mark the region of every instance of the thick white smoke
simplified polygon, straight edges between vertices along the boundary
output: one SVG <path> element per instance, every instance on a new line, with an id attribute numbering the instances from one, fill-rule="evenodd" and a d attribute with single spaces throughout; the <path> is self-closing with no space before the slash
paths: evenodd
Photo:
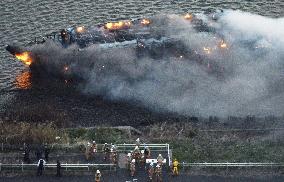
<path id="1" fill-rule="evenodd" d="M 189 59 L 174 57 L 159 59 L 154 59 L 146 57 L 142 59 L 137 59 L 135 52 L 132 48 L 104 50 L 98 49 L 96 44 L 81 51 L 74 53 L 77 48 L 72 47 L 65 50 L 60 50 L 53 46 L 47 48 L 43 46 L 34 48 L 35 52 L 44 52 L 50 56 L 47 60 L 61 66 L 67 62 L 71 70 L 80 74 L 87 81 L 81 86 L 83 93 L 102 95 L 109 99 L 133 101 L 140 103 L 147 107 L 160 111 L 168 111 L 188 115 L 199 115 L 203 116 L 214 115 L 220 116 L 253 114 L 258 115 L 283 115 L 284 101 L 284 18 L 274 19 L 237 11 L 228 10 L 215 22 L 211 22 L 216 29 L 216 33 L 208 33 L 195 31 L 189 23 L 175 15 L 170 16 L 170 23 L 165 28 L 167 36 L 182 40 L 187 47 L 208 58 L 208 67 L 211 61 L 217 62 L 223 72 L 221 78 L 213 74 L 208 73 L 208 68 Z M 222 50 L 218 49 L 218 44 L 220 33 L 227 44 L 228 49 Z M 209 52 L 204 51 L 205 47 Z"/>

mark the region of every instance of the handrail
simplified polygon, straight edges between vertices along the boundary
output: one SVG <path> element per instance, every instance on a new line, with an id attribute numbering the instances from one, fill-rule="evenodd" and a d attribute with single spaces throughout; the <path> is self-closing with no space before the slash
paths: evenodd
<path id="1" fill-rule="evenodd" d="M 200 163 L 183 163 L 185 162 L 181 163 L 181 166 L 186 167 L 262 167 L 260 166 L 267 167 L 280 167 L 284 166 L 284 163 L 268 163 L 270 162 L 262 163 L 251 162 L 237 163 L 231 163 L 227 162 L 223 163 L 206 163 L 208 162 Z"/>
<path id="2" fill-rule="evenodd" d="M 116 165 L 114 164 L 89 164 L 91 163 L 85 164 L 74 164 L 62 163 L 61 166 L 61 168 L 65 168 L 66 172 L 68 169 L 69 168 L 87 168 L 89 172 L 90 168 L 91 167 L 102 168 L 107 167 L 105 168 L 109 168 L 109 170 L 112 170 L 113 167 L 115 171 L 116 169 Z M 4 164 L 0 163 L 0 171 L 4 168 L 20 168 L 22 172 L 24 169 L 37 168 L 38 166 L 38 164 L 26 164 L 22 163 L 14 164 Z M 44 168 L 56 168 L 57 166 L 57 164 L 44 164 Z"/>

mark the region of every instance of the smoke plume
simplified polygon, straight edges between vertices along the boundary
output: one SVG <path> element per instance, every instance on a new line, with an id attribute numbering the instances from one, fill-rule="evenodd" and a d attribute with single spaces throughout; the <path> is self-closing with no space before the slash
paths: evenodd
<path id="1" fill-rule="evenodd" d="M 43 61 L 61 69 L 66 63 L 70 68 L 70 74 L 77 74 L 84 78 L 84 83 L 79 87 L 84 93 L 103 96 L 108 99 L 139 103 L 156 111 L 167 111 L 187 115 L 198 115 L 205 116 L 214 115 L 218 116 L 239 115 L 283 115 L 284 101 L 284 18 L 275 19 L 238 11 L 226 10 L 218 20 L 210 23 L 216 29 L 215 33 L 198 32 L 184 19 L 176 15 L 168 15 L 169 23 L 164 28 L 166 36 L 181 40 L 189 50 L 193 50 L 207 58 L 208 66 L 200 65 L 190 59 L 171 56 L 160 59 L 155 59 L 147 57 L 137 59 L 135 52 L 132 48 L 115 48 L 107 50 L 99 48 L 95 45 L 91 46 L 80 51 L 75 46 L 62 50 L 52 43 L 33 47 L 33 52 L 49 55 Z M 221 77 L 209 74 L 210 61 L 217 62 L 223 72 Z M 225 41 L 227 48 L 222 50 L 218 48 L 220 34 Z M 206 15 L 199 15 L 206 22 Z"/>

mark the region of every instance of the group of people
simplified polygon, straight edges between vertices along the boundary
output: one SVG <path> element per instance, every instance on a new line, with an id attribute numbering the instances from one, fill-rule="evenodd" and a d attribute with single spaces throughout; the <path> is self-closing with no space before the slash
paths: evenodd
<path id="1" fill-rule="evenodd" d="M 165 162 L 161 153 L 156 159 L 150 159 L 151 155 L 151 152 L 149 147 L 145 145 L 141 147 L 140 139 L 137 137 L 135 148 L 127 154 L 126 161 L 127 168 L 130 172 L 130 176 L 134 177 L 136 175 L 136 171 L 137 167 L 144 167 L 147 172 L 148 177 L 149 181 L 153 181 L 155 178 L 157 182 L 162 182 L 162 169 Z M 50 150 L 46 144 L 44 146 L 37 149 L 35 153 L 36 159 L 38 160 L 37 167 L 38 165 L 37 172 L 38 177 L 43 174 L 44 166 L 49 159 Z M 109 144 L 105 143 L 102 148 L 102 152 L 104 153 L 104 160 L 108 160 L 112 162 L 113 164 L 117 164 L 118 159 L 117 148 L 115 144 Z M 97 145 L 95 141 L 91 142 L 93 143 L 88 142 L 85 153 L 86 159 L 88 160 L 92 157 L 94 157 L 97 152 Z M 30 162 L 29 152 L 31 151 L 29 145 L 24 145 L 24 161 L 28 163 Z M 173 175 L 179 175 L 178 170 L 179 162 L 175 159 L 172 163 L 171 169 Z M 95 182 L 100 182 L 102 175 L 100 170 L 96 170 L 95 177 Z M 61 164 L 59 160 L 57 160 L 57 169 L 56 176 L 61 176 Z M 43 159 L 42 154 L 45 154 Z"/>
<path id="2" fill-rule="evenodd" d="M 107 160 L 111 161 L 111 163 L 116 164 L 117 162 L 117 157 L 118 157 L 117 153 L 117 149 L 116 145 L 112 144 L 105 143 L 102 148 L 102 152 L 104 153 L 104 158 L 105 162 Z M 90 160 L 90 159 L 95 157 L 95 155 L 98 151 L 96 142 L 94 141 L 93 140 L 92 145 L 89 141 L 87 144 L 86 151 L 85 149 L 85 154 L 86 160 Z"/>
<path id="3" fill-rule="evenodd" d="M 89 142 L 88 142 L 86 147 L 85 154 L 86 160 L 90 160 L 90 158 L 95 156 L 95 154 L 97 151 L 97 146 L 96 141 L 93 141 L 92 144 Z"/>
<path id="4" fill-rule="evenodd" d="M 149 165 L 147 163 L 147 159 L 150 159 L 151 155 L 150 147 L 146 146 L 141 150 L 140 149 L 140 141 L 139 137 L 136 141 L 136 145 L 133 151 L 129 151 L 131 152 L 127 154 L 127 168 L 128 168 L 130 172 L 130 176 L 134 177 L 136 172 L 136 169 L 139 165 L 140 167 L 144 166 L 146 171 L 147 171 L 149 180 L 152 181 L 155 177 L 156 179 L 156 181 L 162 181 L 162 168 L 164 161 L 162 154 L 159 154 L 156 160 L 156 163 L 155 161 L 151 161 Z"/>

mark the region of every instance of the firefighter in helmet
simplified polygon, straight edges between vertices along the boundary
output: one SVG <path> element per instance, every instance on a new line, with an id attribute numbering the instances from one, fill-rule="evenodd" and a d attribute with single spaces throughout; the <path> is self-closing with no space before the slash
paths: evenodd
<path id="1" fill-rule="evenodd" d="M 138 162 L 140 158 L 140 150 L 138 146 L 136 144 L 134 151 L 133 150 L 134 156 L 134 157 Z"/>
<path id="2" fill-rule="evenodd" d="M 173 163 L 172 164 L 172 174 L 174 175 L 178 175 L 179 174 L 178 170 L 179 162 L 178 163 L 177 159 L 174 159 Z"/>
<path id="3" fill-rule="evenodd" d="M 151 162 L 148 170 L 148 176 L 150 181 L 154 180 L 153 179 L 153 176 L 155 172 L 154 164 L 155 163 Z"/>
<path id="4" fill-rule="evenodd" d="M 156 176 L 157 182 L 161 182 L 162 180 L 162 168 L 158 163 L 155 170 L 155 174 Z"/>
<path id="5" fill-rule="evenodd" d="M 135 167 L 135 159 L 132 159 L 130 166 L 130 174 L 133 178 L 134 177 L 135 171 L 136 170 Z"/>
<path id="6" fill-rule="evenodd" d="M 157 158 L 157 164 L 161 166 L 163 165 L 163 161 L 164 159 L 160 153 Z"/>
<path id="7" fill-rule="evenodd" d="M 95 178 L 95 182 L 100 182 L 101 180 L 101 174 L 99 170 L 97 170 L 96 173 Z"/>
<path id="8" fill-rule="evenodd" d="M 85 156 L 86 160 L 89 160 L 91 156 L 91 143 L 89 142 L 88 141 L 85 152 Z"/>

